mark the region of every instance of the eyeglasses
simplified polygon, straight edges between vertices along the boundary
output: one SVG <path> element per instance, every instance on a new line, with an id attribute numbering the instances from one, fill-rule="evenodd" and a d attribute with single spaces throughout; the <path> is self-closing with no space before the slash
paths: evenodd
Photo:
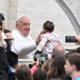
<path id="1" fill-rule="evenodd" d="M 30 23 L 22 23 L 23 26 L 30 26 Z"/>

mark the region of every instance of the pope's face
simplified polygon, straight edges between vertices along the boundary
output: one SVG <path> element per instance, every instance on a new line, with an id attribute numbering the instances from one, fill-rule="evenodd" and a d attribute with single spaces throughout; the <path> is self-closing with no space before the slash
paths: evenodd
<path id="1" fill-rule="evenodd" d="M 30 21 L 27 17 L 23 17 L 22 19 L 21 17 L 21 22 L 18 26 L 18 29 L 23 36 L 27 36 L 29 34 L 30 30 Z"/>

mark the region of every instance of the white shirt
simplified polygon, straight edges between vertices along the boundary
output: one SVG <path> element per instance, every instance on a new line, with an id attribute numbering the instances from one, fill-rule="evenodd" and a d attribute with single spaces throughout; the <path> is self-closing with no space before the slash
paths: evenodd
<path id="1" fill-rule="evenodd" d="M 42 51 L 43 53 L 47 53 L 48 54 L 48 56 L 51 56 L 51 53 L 52 53 L 53 49 L 56 44 L 61 44 L 61 38 L 60 35 L 57 33 L 52 32 L 52 33 L 46 33 L 46 34 L 42 34 L 42 38 L 37 48 L 37 50 Z M 49 55 L 50 54 L 50 55 Z"/>
<path id="2" fill-rule="evenodd" d="M 22 36 L 18 30 L 14 30 L 12 33 L 12 36 L 13 38 L 11 50 L 21 56 L 24 56 L 29 53 L 33 51 L 36 47 L 36 43 L 35 42 L 30 35 L 25 36 L 27 37 Z M 21 52 L 24 48 L 25 50 L 25 52 L 21 53 L 20 50 Z"/>

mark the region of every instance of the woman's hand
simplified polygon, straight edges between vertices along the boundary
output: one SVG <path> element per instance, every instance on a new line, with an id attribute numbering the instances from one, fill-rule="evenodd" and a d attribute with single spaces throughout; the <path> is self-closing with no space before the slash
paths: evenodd
<path id="1" fill-rule="evenodd" d="M 80 42 L 80 35 L 75 36 L 76 39 L 79 44 Z"/>

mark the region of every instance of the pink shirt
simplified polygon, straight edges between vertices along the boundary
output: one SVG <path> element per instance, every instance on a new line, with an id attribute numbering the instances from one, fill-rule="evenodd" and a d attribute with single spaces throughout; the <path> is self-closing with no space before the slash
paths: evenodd
<path id="1" fill-rule="evenodd" d="M 31 74 L 33 75 L 37 69 L 37 66 L 35 64 L 31 69 Z"/>
<path id="2" fill-rule="evenodd" d="M 57 44 L 61 44 L 61 36 L 59 34 L 52 32 L 53 33 L 49 33 L 43 34 L 41 36 L 41 41 L 40 41 L 38 46 L 37 49 L 38 50 L 43 52 L 44 53 L 50 54 L 50 56 L 52 52 L 55 45 Z"/>

